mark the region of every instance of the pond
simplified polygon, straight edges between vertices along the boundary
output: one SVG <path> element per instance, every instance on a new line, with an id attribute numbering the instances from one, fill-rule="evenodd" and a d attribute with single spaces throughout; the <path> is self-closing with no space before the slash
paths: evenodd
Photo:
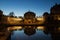
<path id="1" fill-rule="evenodd" d="M 44 32 L 44 26 L 38 26 L 38 27 L 34 29 L 34 28 L 27 27 L 25 28 L 19 29 L 21 30 L 16 29 L 11 32 L 11 37 L 8 39 L 13 40 L 52 40 L 51 35 L 50 33 L 46 34 Z M 20 27 L 21 27 L 21 26 L 20 25 Z M 12 27 L 12 29 L 13 29 L 13 28 Z"/>

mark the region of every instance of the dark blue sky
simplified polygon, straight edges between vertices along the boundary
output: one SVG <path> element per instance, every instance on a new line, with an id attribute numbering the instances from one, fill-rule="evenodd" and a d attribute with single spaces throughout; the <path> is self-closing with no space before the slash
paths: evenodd
<path id="1" fill-rule="evenodd" d="M 56 3 L 60 4 L 60 0 L 0 0 L 0 9 L 3 10 L 4 14 L 7 15 L 11 12 L 13 11 L 14 12 L 16 16 L 23 16 L 25 12 L 29 11 L 29 10 L 36 13 L 37 16 L 39 16 L 43 15 L 44 12 L 50 12 L 50 8 L 54 5 L 56 4 L 54 3 Z"/>

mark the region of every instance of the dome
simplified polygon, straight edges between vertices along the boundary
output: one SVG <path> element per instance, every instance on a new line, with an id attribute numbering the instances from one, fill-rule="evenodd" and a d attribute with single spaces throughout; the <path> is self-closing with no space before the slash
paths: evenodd
<path id="1" fill-rule="evenodd" d="M 28 11 L 28 13 L 27 11 L 24 15 L 24 18 L 35 18 L 36 14 L 33 12 Z"/>

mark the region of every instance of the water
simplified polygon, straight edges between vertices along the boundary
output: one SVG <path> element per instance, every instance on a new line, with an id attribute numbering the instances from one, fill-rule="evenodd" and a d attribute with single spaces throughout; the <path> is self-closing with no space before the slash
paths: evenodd
<path id="1" fill-rule="evenodd" d="M 12 32 L 11 33 L 11 34 L 8 39 L 11 40 L 60 40 L 60 27 L 55 27 L 57 26 L 52 27 L 54 26 L 48 26 L 50 27 L 46 26 L 36 26 L 38 27 L 34 26 L 36 27 L 32 26 L 23 26 L 25 27 L 19 26 L 10 26 L 12 27 L 8 27 L 7 30 Z"/>
<path id="2" fill-rule="evenodd" d="M 37 27 L 36 29 L 27 28 L 20 30 L 16 29 L 18 30 L 13 30 L 11 34 L 11 40 L 52 40 L 50 32 L 49 34 L 45 34 L 44 32 L 44 28 L 40 26 L 41 27 Z"/>
<path id="3" fill-rule="evenodd" d="M 49 33 L 48 35 L 44 34 L 45 33 L 41 30 L 40 32 L 40 30 L 36 30 L 36 33 L 32 35 L 30 35 L 30 36 L 25 34 L 23 29 L 22 31 L 16 30 L 18 31 L 13 31 L 13 35 L 11 35 L 11 40 L 51 40 L 51 35 Z"/>

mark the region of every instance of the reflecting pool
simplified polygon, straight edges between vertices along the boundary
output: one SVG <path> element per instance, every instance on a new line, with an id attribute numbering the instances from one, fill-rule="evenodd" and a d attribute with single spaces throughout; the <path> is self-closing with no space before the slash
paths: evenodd
<path id="1" fill-rule="evenodd" d="M 49 33 L 49 34 L 46 34 L 44 33 L 44 26 L 39 26 L 35 28 L 35 27 L 32 28 L 32 27 L 29 26 L 29 27 L 27 26 L 23 28 L 22 29 L 20 28 L 20 29 L 16 29 L 11 32 L 11 37 L 9 38 L 10 40 L 52 40 L 52 38 L 51 38 L 51 34 Z M 21 27 L 21 26 L 20 26 Z M 12 29 L 13 29 L 13 28 Z"/>

